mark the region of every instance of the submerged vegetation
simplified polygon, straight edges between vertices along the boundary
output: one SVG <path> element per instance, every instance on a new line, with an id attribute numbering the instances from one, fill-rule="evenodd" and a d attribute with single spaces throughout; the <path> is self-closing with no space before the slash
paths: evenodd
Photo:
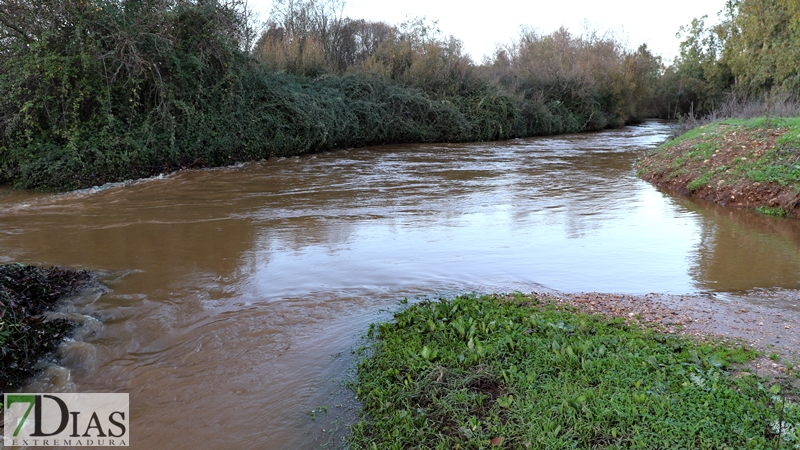
<path id="1" fill-rule="evenodd" d="M 58 267 L 44 268 L 20 264 L 0 265 L 0 393 L 9 387 L 20 385 L 35 372 L 35 366 L 41 357 L 55 350 L 56 346 L 73 330 L 74 324 L 63 319 L 47 320 L 42 317 L 43 313 L 54 308 L 58 300 L 84 286 L 91 280 L 91 275 L 85 271 L 77 271 Z"/>
<path id="2" fill-rule="evenodd" d="M 352 427 L 349 443 L 355 448 L 601 448 L 767 448 L 794 449 L 800 447 L 800 407 L 796 388 L 769 383 L 740 367 L 755 356 L 752 350 L 730 344 L 704 342 L 658 332 L 599 315 L 585 315 L 534 296 L 469 296 L 417 304 L 395 314 L 394 321 L 371 326 L 369 335 L 374 341 L 358 368 L 358 380 L 353 387 L 363 404 L 363 419 Z"/>

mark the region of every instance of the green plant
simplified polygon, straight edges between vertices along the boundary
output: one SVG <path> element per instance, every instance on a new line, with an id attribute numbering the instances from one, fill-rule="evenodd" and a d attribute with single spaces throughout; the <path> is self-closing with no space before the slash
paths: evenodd
<path id="1" fill-rule="evenodd" d="M 764 215 L 776 217 L 784 217 L 787 215 L 787 211 L 780 207 L 775 207 L 764 206 L 758 207 L 755 210 Z"/>
<path id="2" fill-rule="evenodd" d="M 687 187 L 691 192 L 707 185 L 708 181 L 711 179 L 712 175 L 711 173 L 705 173 L 699 178 L 689 183 Z"/>
<path id="3" fill-rule="evenodd" d="M 767 447 L 777 442 L 785 447 L 787 432 L 777 439 L 770 426 L 800 422 L 800 411 L 781 406 L 756 377 L 732 377 L 730 363 L 753 359 L 753 350 L 721 342 L 695 342 L 688 338 L 660 334 L 617 319 L 576 313 L 540 298 L 520 295 L 469 296 L 419 303 L 396 313 L 393 321 L 370 327 L 369 336 L 374 339 L 373 352 L 359 363 L 358 380 L 352 387 L 364 405 L 362 420 L 353 426 L 348 441 L 355 448 L 481 448 L 501 443 L 512 448 L 590 448 L 597 445 L 641 448 L 682 447 L 716 448 Z M 436 359 L 421 357 L 425 349 L 438 351 Z"/>

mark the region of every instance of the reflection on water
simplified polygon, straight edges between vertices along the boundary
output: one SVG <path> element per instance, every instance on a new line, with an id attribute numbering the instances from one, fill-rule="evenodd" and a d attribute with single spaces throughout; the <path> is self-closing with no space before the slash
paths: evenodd
<path id="1" fill-rule="evenodd" d="M 491 143 L 388 146 L 268 161 L 231 168 L 183 173 L 106 188 L 58 195 L 0 191 L 0 260 L 81 267 L 101 272 L 108 294 L 76 299 L 75 311 L 101 319 L 102 325 L 60 349 L 64 368 L 50 367 L 36 386 L 53 390 L 131 392 L 132 446 L 136 448 L 299 448 L 321 443 L 343 397 L 338 380 L 351 360 L 350 350 L 370 322 L 385 317 L 401 297 L 441 293 L 543 289 L 645 293 L 735 292 L 755 288 L 798 288 L 800 221 L 779 220 L 672 197 L 637 179 L 631 168 L 636 157 L 664 140 L 669 130 L 664 124 L 652 123 L 608 132 Z M 330 417 L 311 421 L 310 410 L 327 405 Z"/>
<path id="2" fill-rule="evenodd" d="M 757 288 L 800 288 L 800 227 L 797 220 L 771 218 L 749 210 L 735 210 L 697 199 L 683 199 L 683 204 L 702 218 L 703 223 L 701 241 L 695 252 L 695 262 L 690 272 L 698 288 L 709 291 L 741 292 Z"/>

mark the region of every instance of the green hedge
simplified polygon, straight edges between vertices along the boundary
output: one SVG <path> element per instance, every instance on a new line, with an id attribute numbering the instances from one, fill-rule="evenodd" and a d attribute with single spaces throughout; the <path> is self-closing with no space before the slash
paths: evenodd
<path id="1" fill-rule="evenodd" d="M 359 146 L 393 143 L 446 141 L 455 142 L 492 140 L 602 128 L 609 124 L 595 106 L 581 99 L 568 102 L 521 99 L 486 81 L 476 80 L 456 93 L 435 94 L 366 73 L 312 78 L 270 71 L 240 49 L 242 21 L 237 12 L 216 1 L 135 2 L 46 0 L 39 7 L 9 11 L 30 29 L 16 37 L 11 29 L 0 30 L 13 37 L 0 41 L 0 129 L 0 183 L 42 190 L 68 190 L 168 172 L 185 167 L 220 166 L 242 161 Z M 33 15 L 40 22 L 22 20 Z"/>

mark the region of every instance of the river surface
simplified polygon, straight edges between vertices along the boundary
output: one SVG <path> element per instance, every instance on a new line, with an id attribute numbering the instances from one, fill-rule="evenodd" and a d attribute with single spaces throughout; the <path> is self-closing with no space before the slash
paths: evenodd
<path id="1" fill-rule="evenodd" d="M 386 146 L 267 161 L 230 168 L 184 172 L 162 177 L 58 195 L 0 190 L 0 261 L 70 266 L 96 271 L 109 292 L 74 299 L 74 311 L 98 319 L 61 349 L 61 366 L 52 366 L 29 389 L 80 392 L 130 392 L 132 449 L 301 448 L 337 444 L 355 407 L 342 383 L 352 372 L 352 355 L 369 323 L 389 318 L 401 299 L 469 292 L 546 290 L 630 293 L 705 293 L 722 298 L 755 289 L 797 289 L 800 285 L 800 221 L 776 219 L 669 195 L 636 178 L 632 166 L 638 156 L 661 143 L 671 130 L 665 124 L 653 123 L 598 133 L 484 143 Z"/>

